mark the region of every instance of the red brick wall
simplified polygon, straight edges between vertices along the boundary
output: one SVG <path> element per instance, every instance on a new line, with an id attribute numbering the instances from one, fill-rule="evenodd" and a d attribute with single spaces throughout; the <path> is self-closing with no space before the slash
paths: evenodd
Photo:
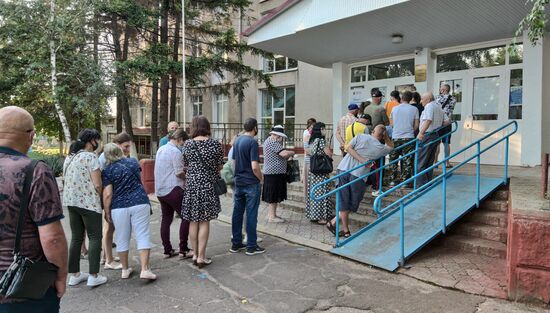
<path id="1" fill-rule="evenodd" d="M 550 303 L 550 212 L 546 211 L 530 211 L 514 208 L 510 208 L 509 212 L 507 257 L 508 269 L 508 286 L 509 298 L 515 300 L 542 300 L 543 302 Z"/>

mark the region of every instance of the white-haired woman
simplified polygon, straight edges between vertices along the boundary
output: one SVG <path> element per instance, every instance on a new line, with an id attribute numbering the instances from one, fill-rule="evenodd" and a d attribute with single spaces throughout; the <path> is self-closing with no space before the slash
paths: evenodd
<path id="1" fill-rule="evenodd" d="M 132 233 L 137 243 L 137 248 L 140 256 L 141 270 L 140 279 L 156 280 L 156 275 L 151 272 L 149 262 L 151 244 L 149 227 L 151 206 L 147 195 L 141 183 L 140 176 L 140 168 L 137 160 L 125 157 L 120 147 L 112 142 L 105 146 L 104 151 L 106 162 L 106 168 L 102 171 L 104 209 L 106 222 L 113 223 L 116 230 L 115 235 L 116 248 L 122 265 L 122 272 L 121 277 L 124 279 L 129 278 L 133 271 L 128 265 L 129 245 Z"/>

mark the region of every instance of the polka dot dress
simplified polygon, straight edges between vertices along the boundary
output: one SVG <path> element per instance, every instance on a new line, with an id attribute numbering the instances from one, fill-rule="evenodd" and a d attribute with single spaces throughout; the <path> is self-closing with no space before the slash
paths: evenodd
<path id="1" fill-rule="evenodd" d="M 214 183 L 219 177 L 219 173 L 218 169 L 223 163 L 223 151 L 220 143 L 212 139 L 208 139 L 203 141 L 193 140 L 186 141 L 183 148 L 183 158 L 184 164 L 187 168 L 186 185 L 182 205 L 182 218 L 191 222 L 200 222 L 209 221 L 217 218 L 221 210 L 220 200 L 214 189 Z M 204 163 L 200 160 L 198 152 L 204 161 Z"/>
<path id="2" fill-rule="evenodd" d="M 314 174 L 309 171 L 308 176 L 308 191 L 306 201 L 306 217 L 314 222 L 322 219 L 326 220 L 332 215 L 332 204 L 329 197 L 323 199 L 319 201 L 311 200 L 309 196 L 312 187 L 330 178 L 330 174 Z M 326 144 L 324 139 L 317 139 L 311 144 L 310 149 L 312 156 L 317 152 L 317 154 L 324 154 L 323 149 L 325 148 Z M 330 190 L 329 185 L 324 185 L 315 191 L 315 196 L 320 196 L 329 192 Z"/>

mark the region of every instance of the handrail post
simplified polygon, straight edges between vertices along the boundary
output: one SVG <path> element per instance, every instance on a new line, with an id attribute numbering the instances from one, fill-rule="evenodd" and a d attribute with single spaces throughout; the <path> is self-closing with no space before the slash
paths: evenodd
<path id="1" fill-rule="evenodd" d="M 382 188 L 383 182 L 383 173 L 384 161 L 385 157 L 383 155 L 380 159 L 379 174 L 379 193 L 381 193 L 383 192 Z"/>
<path id="2" fill-rule="evenodd" d="M 335 238 L 335 247 L 339 247 L 339 214 L 340 204 L 340 200 L 341 194 L 340 196 L 340 191 L 339 189 L 336 193 L 336 204 L 335 206 L 336 210 L 335 215 L 336 213 L 335 224 L 336 231 Z"/>
<path id="3" fill-rule="evenodd" d="M 404 205 L 402 201 L 400 204 L 400 252 L 401 256 L 400 257 L 399 264 L 400 266 L 404 266 L 405 262 L 405 255 L 404 238 L 405 234 L 404 233 L 404 223 L 405 225 L 404 218 L 405 214 L 404 213 Z"/>
<path id="4" fill-rule="evenodd" d="M 419 144 L 419 140 L 416 140 L 415 146 L 414 165 L 414 173 L 413 178 L 414 176 L 413 185 L 413 190 L 416 190 L 417 186 L 417 179 L 418 161 L 418 154 Z"/>
<path id="5" fill-rule="evenodd" d="M 443 174 L 442 191 L 442 229 L 441 227 L 442 234 L 446 234 L 446 182 L 447 178 L 446 173 L 447 175 L 447 170 L 446 161 L 442 163 Z"/>
<path id="6" fill-rule="evenodd" d="M 480 200 L 480 154 L 481 156 L 480 142 L 477 142 L 477 149 L 476 168 L 476 207 L 479 208 Z"/>
<path id="7" fill-rule="evenodd" d="M 508 179 L 508 167 L 509 149 L 509 136 L 507 136 L 505 140 L 505 159 L 504 170 L 504 174 L 503 181 L 504 185 L 507 185 Z"/>

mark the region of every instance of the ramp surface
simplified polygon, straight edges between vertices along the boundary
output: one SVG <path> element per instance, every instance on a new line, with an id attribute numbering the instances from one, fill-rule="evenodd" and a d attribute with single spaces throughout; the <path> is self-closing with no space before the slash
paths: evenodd
<path id="1" fill-rule="evenodd" d="M 365 228 L 363 232 L 340 247 L 332 249 L 331 252 L 354 260 L 388 270 L 393 271 L 398 268 L 401 255 L 400 248 L 400 214 L 397 210 L 384 216 Z M 404 234 L 405 258 L 409 257 L 438 235 L 442 229 L 442 184 L 440 183 L 410 203 L 405 208 L 405 230 Z M 447 227 L 461 217 L 476 205 L 476 176 L 453 175 L 447 178 L 447 207 L 446 221 Z M 480 199 L 486 198 L 503 183 L 502 178 L 480 177 Z"/>

